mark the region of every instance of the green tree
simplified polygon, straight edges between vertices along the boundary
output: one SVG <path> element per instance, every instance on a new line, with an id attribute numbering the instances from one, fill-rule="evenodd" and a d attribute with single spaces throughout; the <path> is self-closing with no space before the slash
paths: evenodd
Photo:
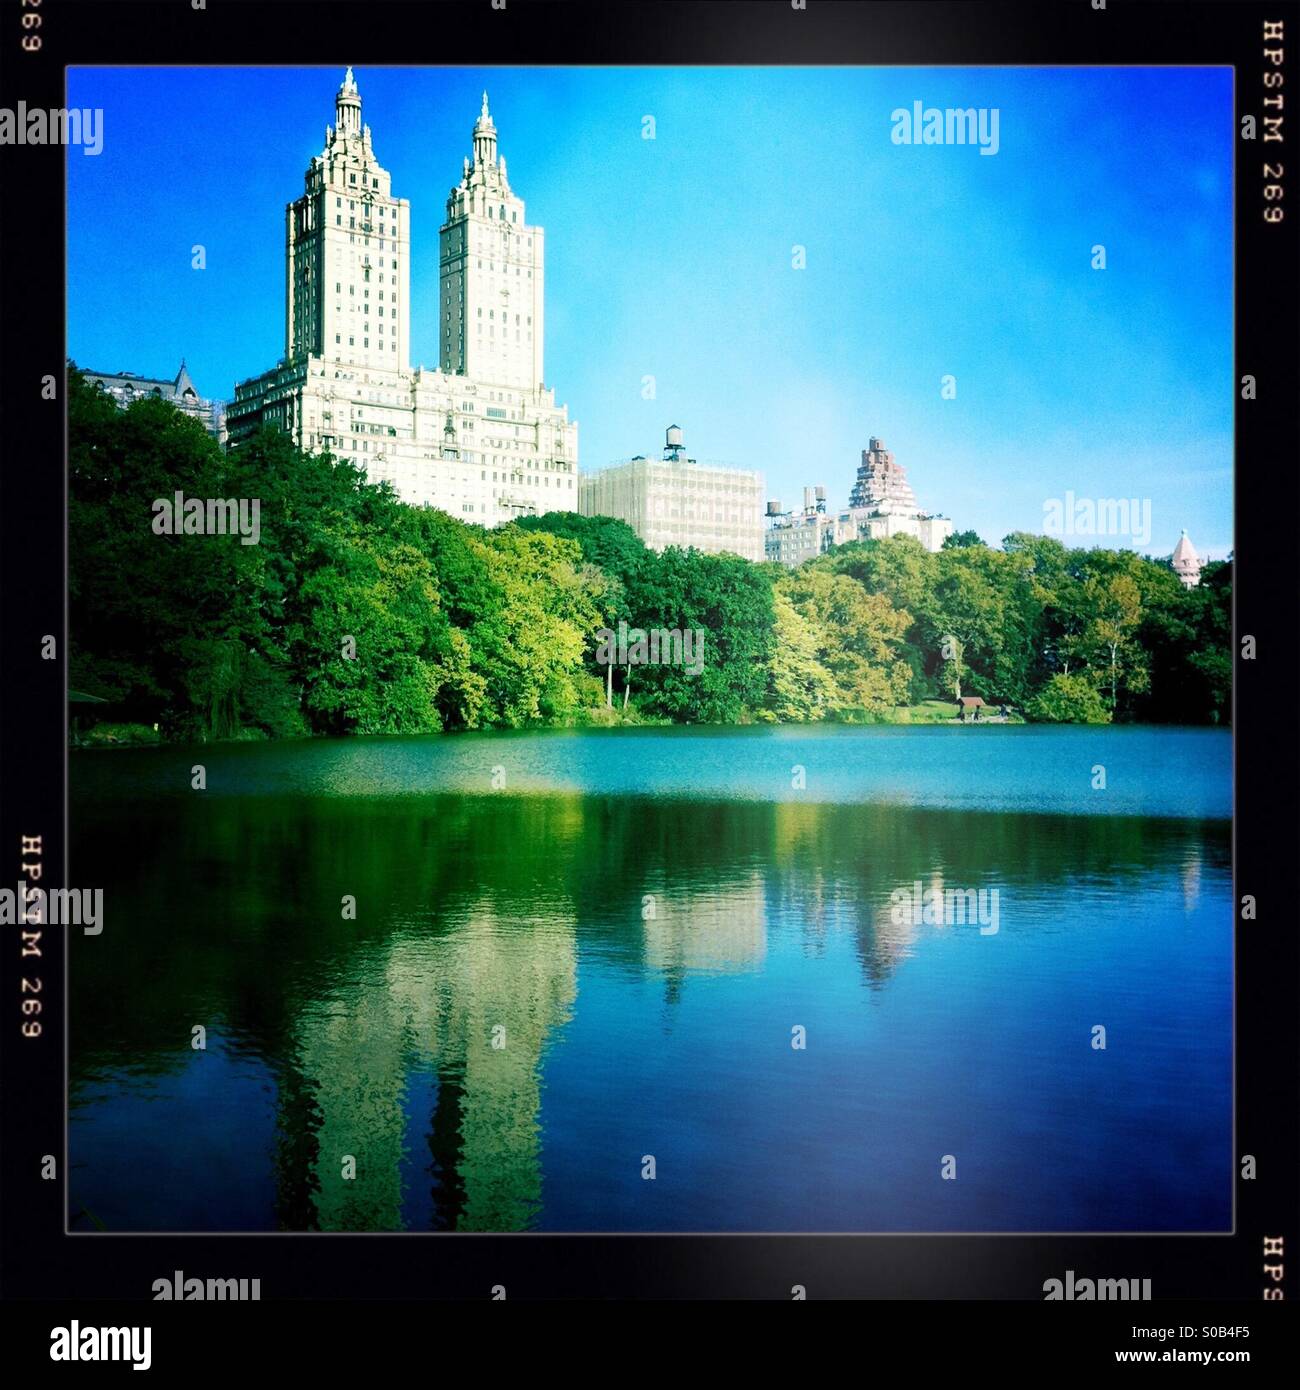
<path id="1" fill-rule="evenodd" d="M 996 551 L 964 531 L 933 555 L 907 535 L 842 545 L 794 570 L 690 550 L 650 551 L 623 521 L 556 511 L 489 532 L 431 508 L 410 507 L 348 460 L 300 450 L 282 433 L 268 429 L 230 453 L 219 449 L 198 424 L 159 399 L 121 410 L 70 365 L 68 382 L 70 675 L 74 686 L 110 700 L 121 720 L 159 724 L 167 736 L 194 738 L 513 727 L 539 722 L 584 722 L 614 691 L 635 714 L 686 721 L 811 719 L 886 708 L 934 692 L 973 692 L 1026 707 L 1038 718 L 1094 720 L 1099 714 L 1158 721 L 1228 722 L 1232 715 L 1232 565 L 1209 563 L 1195 589 L 1184 589 L 1167 563 L 1123 550 L 1068 550 L 1055 538 L 1013 532 Z M 597 663 L 597 633 L 621 622 L 633 630 L 704 630 L 704 666 L 698 675 L 679 665 L 634 665 L 617 673 Z M 154 502 L 185 497 L 255 499 L 260 507 L 260 544 L 243 546 L 238 536 L 160 535 L 153 529 Z"/>
<path id="2" fill-rule="evenodd" d="M 766 717 L 782 722 L 812 722 L 820 720 L 837 708 L 839 699 L 835 678 L 819 659 L 826 644 L 825 635 L 816 623 L 804 617 L 785 594 L 778 591 L 774 595 L 774 648 L 768 672 L 768 690 L 764 708 Z"/>
<path id="3" fill-rule="evenodd" d="M 624 680 L 641 692 L 645 711 L 685 722 L 732 723 L 750 717 L 764 705 L 774 641 L 773 595 L 770 580 L 758 567 L 738 557 L 670 547 L 660 554 L 649 551 L 638 575 L 628 584 L 628 598 L 636 629 L 692 630 L 704 632 L 703 669 L 696 675 L 679 665 L 646 665 L 624 670 Z"/>
<path id="4" fill-rule="evenodd" d="M 912 671 L 900 655 L 903 640 L 911 625 L 911 614 L 895 608 L 884 594 L 867 592 L 863 585 L 847 575 L 834 573 L 813 563 L 792 571 L 779 587 L 818 636 L 818 660 L 835 678 L 838 705 L 878 712 L 890 706 L 908 702 Z"/>
<path id="5" fill-rule="evenodd" d="M 1141 597 L 1136 581 L 1127 574 L 1117 574 L 1108 579 L 1090 578 L 1084 585 L 1085 602 L 1092 616 L 1084 635 L 1085 646 L 1093 651 L 1110 690 L 1110 706 L 1112 714 L 1118 709 L 1120 684 L 1135 692 L 1146 690 L 1147 672 L 1145 657 L 1135 640 L 1142 618 Z"/>
<path id="6" fill-rule="evenodd" d="M 542 532 L 533 532 L 511 526 L 489 533 L 485 542 L 489 572 L 504 598 L 489 631 L 483 634 L 484 645 L 491 657 L 489 691 L 502 720 L 513 727 L 538 719 L 559 720 L 599 701 L 598 683 L 584 674 L 584 656 L 594 649 L 596 632 L 603 624 L 597 595 L 591 591 L 577 542 Z"/>
<path id="7" fill-rule="evenodd" d="M 1051 677 L 1047 684 L 1026 706 L 1026 713 L 1031 720 L 1042 722 L 1103 724 L 1111 722 L 1111 712 L 1098 688 L 1085 676 L 1057 674 Z"/>
<path id="8" fill-rule="evenodd" d="M 550 512 L 542 515 L 521 518 L 515 525 L 526 531 L 543 531 L 559 537 L 576 541 L 581 549 L 583 559 L 626 584 L 635 578 L 648 552 L 643 542 L 632 527 L 620 519 L 584 516 L 574 512 Z"/>

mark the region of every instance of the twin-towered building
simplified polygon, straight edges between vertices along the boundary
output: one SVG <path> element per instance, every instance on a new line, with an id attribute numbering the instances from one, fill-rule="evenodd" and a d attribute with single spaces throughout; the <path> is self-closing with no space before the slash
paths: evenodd
<path id="1" fill-rule="evenodd" d="M 527 222 L 524 201 L 512 190 L 485 92 L 459 181 L 449 192 L 439 238 L 439 366 L 411 368 L 411 208 L 375 154 L 357 83 L 349 68 L 335 98 L 336 121 L 306 172 L 304 193 L 286 208 L 285 353 L 277 367 L 239 385 L 225 415 L 229 441 L 236 447 L 266 425 L 278 426 L 302 448 L 350 459 L 373 481 L 388 481 L 409 504 L 434 506 L 470 522 L 492 527 L 525 515 L 565 509 L 625 519 L 655 550 L 674 545 L 794 564 L 839 540 L 909 532 L 936 550 L 952 524 L 917 511 L 904 472 L 873 438 L 848 513 L 826 519 L 823 505 L 763 530 L 761 473 L 688 459 L 675 425 L 661 460 L 638 457 L 579 479 L 577 426 L 543 381 L 545 230 Z"/>
<path id="2" fill-rule="evenodd" d="M 459 183 L 451 189 L 440 234 L 439 366 L 410 368 L 410 203 L 394 194 L 390 174 L 378 163 L 351 68 L 336 95 L 336 122 L 306 173 L 304 194 L 287 207 L 285 356 L 275 368 L 238 386 L 226 416 L 230 442 L 238 446 L 264 425 L 279 426 L 303 448 L 330 452 L 360 465 L 372 481 L 389 481 L 405 502 L 434 506 L 471 522 L 493 526 L 526 514 L 577 508 L 578 428 L 543 381 L 544 230 L 527 224 L 524 202 L 512 191 L 485 93 Z"/>
<path id="3" fill-rule="evenodd" d="M 949 518 L 920 510 L 903 467 L 876 437 L 863 452 L 847 510 L 828 513 L 824 488 L 806 488 L 803 509 L 784 512 L 771 501 L 764 531 L 762 473 L 685 457 L 680 429 L 672 427 L 661 459 L 639 456 L 579 478 L 577 425 L 543 381 L 545 230 L 527 222 L 524 202 L 511 188 L 486 93 L 440 230 L 439 365 L 410 367 L 411 208 L 375 155 L 356 80 L 349 68 L 335 98 L 336 120 L 306 172 L 304 193 L 286 208 L 285 353 L 277 367 L 239 385 L 223 416 L 221 403 L 199 397 L 183 362 L 175 380 L 144 378 L 128 372 L 86 374 L 124 408 L 143 397 L 163 397 L 200 422 L 218 441 L 238 446 L 265 424 L 285 430 L 299 447 L 351 459 L 374 481 L 389 481 L 403 501 L 442 509 L 469 522 L 493 527 L 524 515 L 564 510 L 623 518 L 655 550 L 677 545 L 796 566 L 838 544 L 908 534 L 936 552 L 953 529 Z M 1198 584 L 1202 563 L 1184 532 L 1170 563 L 1185 587 Z"/>

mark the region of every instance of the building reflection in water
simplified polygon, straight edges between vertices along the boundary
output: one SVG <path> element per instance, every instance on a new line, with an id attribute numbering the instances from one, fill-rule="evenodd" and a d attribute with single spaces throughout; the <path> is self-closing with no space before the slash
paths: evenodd
<path id="1" fill-rule="evenodd" d="M 404 1228 L 403 1168 L 409 1160 L 407 1112 L 421 1076 L 436 1079 L 436 1095 L 425 1133 L 436 1228 L 486 1231 L 524 1229 L 540 1204 L 541 1056 L 550 1036 L 568 1020 L 577 992 L 575 925 L 549 914 L 545 923 L 502 919 L 483 904 L 445 932 L 424 938 L 407 933 L 349 962 L 349 977 L 313 1003 L 299 1022 L 292 1066 L 311 1091 L 314 1144 L 309 1173 L 295 1175 L 313 1194 L 315 1225 L 324 1230 L 392 1230 Z M 345 1155 L 355 1157 L 355 1177 L 343 1177 Z"/>
<path id="2" fill-rule="evenodd" d="M 546 1225 L 544 1181 L 577 1211 L 591 1178 L 584 1124 L 599 1143 L 648 1101 L 618 1070 L 605 1028 L 622 1029 L 644 979 L 690 1028 L 701 1016 L 678 1008 L 696 978 L 711 990 L 702 1058 L 717 1037 L 743 1036 L 765 991 L 815 979 L 851 1027 L 860 1006 L 921 1005 L 887 989 L 902 967 L 925 954 L 931 930 L 891 911 L 894 889 L 998 886 L 1032 906 L 1015 931 L 1057 932 L 1063 905 L 1079 924 L 1164 877 L 1189 914 L 1201 916 L 1231 878 L 1227 837 L 1194 824 L 1133 818 L 987 814 L 866 804 L 714 802 L 587 795 L 499 797 L 436 794 L 417 798 L 226 797 L 157 808 L 125 824 L 111 796 L 78 823 L 84 874 L 109 886 L 127 919 L 142 925 L 111 954 L 74 940 L 71 1072 L 78 1193 L 116 1229 L 214 1229 L 510 1231 Z M 196 1060 L 187 1043 L 192 1020 L 205 1020 L 266 1102 L 242 1109 L 244 1166 L 225 1171 L 184 1127 L 187 1106 L 228 1104 L 229 1071 Z M 143 1152 L 201 1174 L 190 1191 L 142 1195 L 129 1180 L 121 1133 Z M 756 1114 L 781 1078 L 751 1069 L 738 1085 Z M 609 1114 L 574 1106 L 576 1066 Z M 702 1110 L 690 1140 L 726 1145 Z M 831 1144 L 841 1095 L 832 1087 L 824 1098 Z M 360 903 L 357 921 L 340 921 L 339 893 Z M 149 860 L 127 852 L 141 834 L 156 848 Z M 862 1067 L 885 1042 L 863 1033 Z M 544 1132 L 545 1111 L 565 1117 L 564 1133 Z M 717 1076 L 718 1092 L 737 1081 L 730 1063 Z M 98 1098 L 78 1110 L 77 1094 L 90 1087 Z"/>

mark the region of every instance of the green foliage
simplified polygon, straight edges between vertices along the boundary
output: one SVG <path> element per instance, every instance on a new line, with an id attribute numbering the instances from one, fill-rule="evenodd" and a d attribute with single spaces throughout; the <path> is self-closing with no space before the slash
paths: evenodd
<path id="1" fill-rule="evenodd" d="M 1102 694 L 1086 676 L 1057 674 L 1051 677 L 1047 684 L 1029 703 L 1026 712 L 1031 719 L 1038 722 L 1103 724 L 1111 722 L 1111 712 Z"/>
<path id="2" fill-rule="evenodd" d="M 829 703 L 831 710 L 855 709 L 870 713 L 908 702 L 913 672 L 899 654 L 903 639 L 911 624 L 910 614 L 895 607 L 883 594 L 873 593 L 848 576 L 814 564 L 802 566 L 777 582 L 814 640 L 817 662 L 831 675 L 835 687 Z"/>
<path id="3" fill-rule="evenodd" d="M 714 555 L 671 547 L 660 554 L 647 551 L 626 592 L 634 627 L 703 632 L 703 667 L 697 674 L 681 665 L 645 665 L 623 672 L 643 712 L 685 722 L 733 723 L 752 718 L 765 702 L 768 682 L 767 671 L 775 647 L 773 597 L 770 580 L 748 561 L 729 554 Z"/>
<path id="4" fill-rule="evenodd" d="M 90 747 L 104 747 L 122 745 L 147 745 L 161 742 L 161 735 L 150 726 L 139 724 L 109 723 L 97 723 L 74 733 L 74 741 L 80 745 Z"/>
<path id="5" fill-rule="evenodd" d="M 576 541 L 586 562 L 597 567 L 626 586 L 636 579 L 649 552 L 632 527 L 620 519 L 582 516 L 575 512 L 551 512 L 540 516 L 522 518 L 515 524 L 525 531 L 538 531 Z"/>
<path id="6" fill-rule="evenodd" d="M 812 722 L 824 718 L 838 706 L 838 695 L 835 678 L 821 660 L 827 637 L 814 620 L 804 616 L 783 592 L 774 594 L 774 650 L 768 673 L 768 687 L 761 717 L 775 722 Z"/>
<path id="7" fill-rule="evenodd" d="M 164 401 L 143 399 L 124 411 L 69 369 L 71 685 L 111 701 L 115 725 L 198 739 L 652 722 L 865 721 L 918 717 L 930 698 L 974 693 L 1046 720 L 1226 722 L 1231 719 L 1231 564 L 1207 565 L 1199 589 L 1185 590 L 1167 566 L 1126 551 L 1068 550 L 1054 538 L 1015 533 L 996 551 L 965 531 L 934 555 L 909 536 L 843 545 L 793 570 L 690 550 L 649 551 L 625 522 L 558 511 L 487 532 L 434 509 L 407 506 L 347 460 L 299 451 L 284 434 L 268 430 L 230 454 Z M 152 503 L 181 491 L 186 497 L 258 499 L 261 541 L 245 547 L 238 536 L 155 535 Z M 618 628 L 704 632 L 703 665 L 631 664 L 614 671 L 598 663 L 599 631 Z"/>

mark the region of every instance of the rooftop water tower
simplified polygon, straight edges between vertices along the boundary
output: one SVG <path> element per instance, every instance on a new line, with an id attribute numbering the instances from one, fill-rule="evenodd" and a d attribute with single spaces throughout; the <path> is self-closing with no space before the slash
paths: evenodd
<path id="1" fill-rule="evenodd" d="M 680 458 L 683 447 L 683 433 L 680 427 L 674 424 L 666 430 L 665 459 L 676 461 Z"/>

